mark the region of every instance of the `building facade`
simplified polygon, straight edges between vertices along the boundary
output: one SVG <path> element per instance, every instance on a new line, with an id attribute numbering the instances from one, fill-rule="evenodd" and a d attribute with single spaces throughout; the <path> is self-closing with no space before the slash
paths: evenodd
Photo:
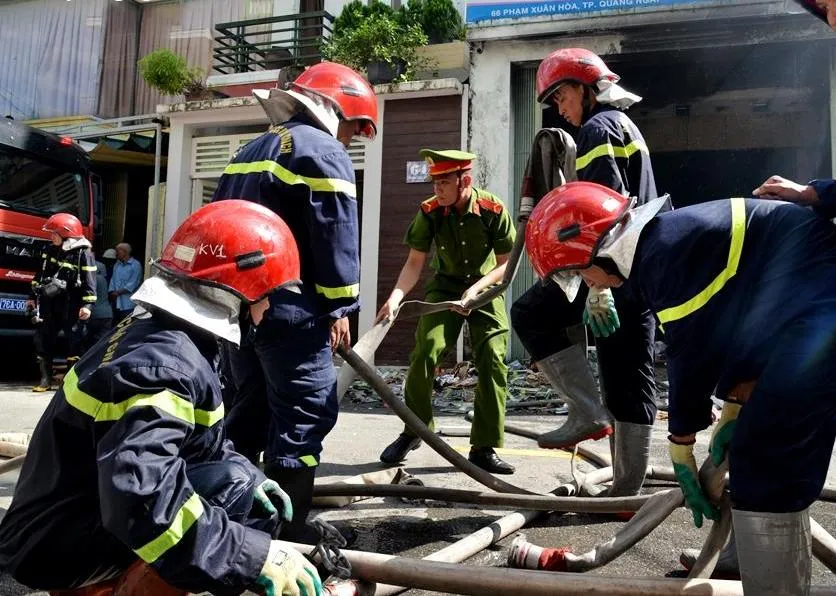
<path id="1" fill-rule="evenodd" d="M 470 149 L 481 156 L 478 182 L 515 206 L 521 179 L 535 131 L 544 125 L 573 129 L 552 108 L 544 109 L 535 102 L 536 65 L 555 48 L 583 47 L 598 53 L 621 78 L 621 85 L 645 98 L 627 112 L 642 130 L 651 153 L 659 193 L 670 193 L 675 207 L 728 196 L 746 196 L 772 173 L 802 181 L 833 174 L 833 98 L 835 86 L 833 53 L 836 35 L 790 0 L 612 0 L 541 2 L 507 0 L 496 4 L 470 0 L 467 8 L 469 41 L 471 45 Z M 535 280 L 527 264 L 520 270 L 511 295 L 516 298 Z M 512 359 L 527 356 L 515 336 L 510 351 Z"/>

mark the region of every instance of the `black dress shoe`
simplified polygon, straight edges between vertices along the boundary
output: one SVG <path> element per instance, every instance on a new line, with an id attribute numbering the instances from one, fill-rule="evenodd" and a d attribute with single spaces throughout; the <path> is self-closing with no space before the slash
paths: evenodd
<path id="1" fill-rule="evenodd" d="M 500 474 L 513 474 L 515 471 L 515 467 L 499 458 L 496 454 L 493 448 L 487 447 L 480 448 L 472 447 L 469 456 L 469 461 L 475 465 L 491 473 Z"/>
<path id="2" fill-rule="evenodd" d="M 394 464 L 402 462 L 410 451 L 417 449 L 421 444 L 420 438 L 405 434 L 401 434 L 380 454 L 380 461 L 389 464 Z"/>

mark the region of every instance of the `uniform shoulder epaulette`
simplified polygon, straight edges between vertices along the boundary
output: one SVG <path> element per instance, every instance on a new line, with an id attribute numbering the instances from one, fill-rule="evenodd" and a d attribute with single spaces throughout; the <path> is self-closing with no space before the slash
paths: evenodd
<path id="1" fill-rule="evenodd" d="M 497 214 L 501 214 L 504 209 L 504 205 L 491 195 L 487 195 L 485 196 L 479 196 L 477 199 L 477 203 L 481 209 L 485 209 Z"/>
<path id="2" fill-rule="evenodd" d="M 434 196 L 426 200 L 421 203 L 421 208 L 424 213 L 428 214 L 434 210 L 440 207 L 440 204 L 437 198 Z"/>

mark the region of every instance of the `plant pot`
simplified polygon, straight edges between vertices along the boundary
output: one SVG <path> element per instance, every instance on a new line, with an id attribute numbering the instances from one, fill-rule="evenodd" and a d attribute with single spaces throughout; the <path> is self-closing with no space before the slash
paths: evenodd
<path id="1" fill-rule="evenodd" d="M 368 79 L 371 84 L 377 84 L 390 83 L 404 72 L 406 66 L 404 62 L 400 61 L 393 63 L 381 61 L 372 61 L 367 66 L 367 75 Z"/>
<path id="2" fill-rule="evenodd" d="M 184 93 L 185 100 L 188 102 L 210 100 L 226 96 L 226 95 L 207 88 L 192 90 Z"/>

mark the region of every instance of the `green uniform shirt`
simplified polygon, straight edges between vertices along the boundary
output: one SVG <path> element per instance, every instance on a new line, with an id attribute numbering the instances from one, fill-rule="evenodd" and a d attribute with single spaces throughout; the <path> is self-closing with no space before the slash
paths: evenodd
<path id="1" fill-rule="evenodd" d="M 515 229 L 507 209 L 497 197 L 485 191 L 473 188 L 467 207 L 461 216 L 455 209 L 442 207 L 434 196 L 424 202 L 408 228 L 404 241 L 407 246 L 418 251 L 428 253 L 435 242 L 435 249 L 431 264 L 437 275 L 469 285 L 496 267 L 496 254 L 506 254 L 511 251 L 515 238 Z"/>

